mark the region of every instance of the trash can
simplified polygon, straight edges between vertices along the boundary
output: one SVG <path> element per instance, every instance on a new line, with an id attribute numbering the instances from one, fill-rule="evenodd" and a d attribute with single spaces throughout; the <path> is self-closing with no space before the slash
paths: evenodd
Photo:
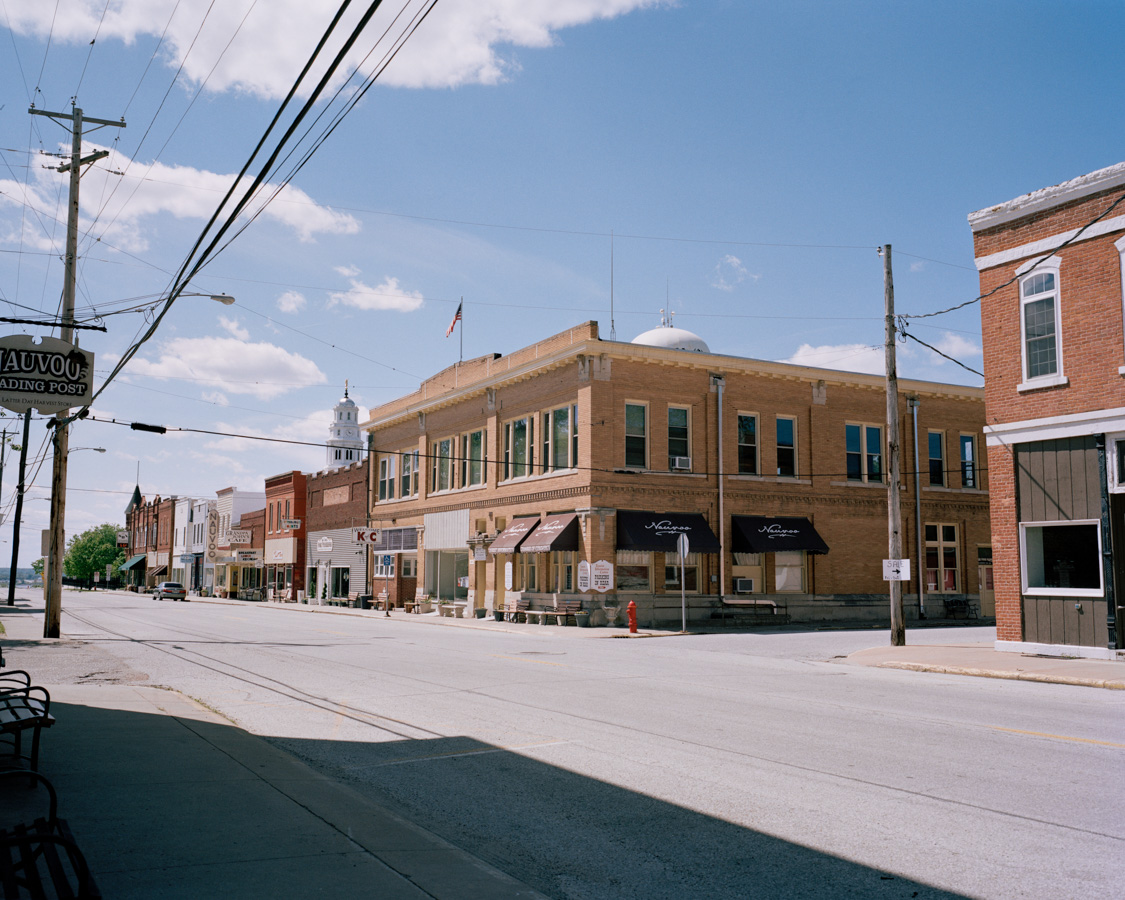
<path id="1" fill-rule="evenodd" d="M 357 597 L 359 608 L 365 610 L 370 609 L 372 605 L 373 595 L 369 594 L 364 594 Z"/>

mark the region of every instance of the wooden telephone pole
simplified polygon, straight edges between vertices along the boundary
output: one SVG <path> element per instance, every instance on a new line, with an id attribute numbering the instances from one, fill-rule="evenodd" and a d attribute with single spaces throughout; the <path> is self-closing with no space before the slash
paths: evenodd
<path id="1" fill-rule="evenodd" d="M 74 107 L 71 113 L 50 112 L 31 107 L 29 114 L 46 116 L 58 121 L 69 120 L 71 124 L 72 147 L 70 161 L 59 166 L 57 171 L 69 173 L 70 177 L 63 299 L 61 315 L 60 339 L 68 343 L 73 342 L 79 205 L 81 167 L 109 155 L 107 151 L 99 151 L 84 158 L 80 155 L 84 123 L 100 127 L 125 127 L 124 120 L 115 121 L 93 118 L 84 118 L 82 109 Z M 49 546 L 45 574 L 44 638 L 60 637 L 62 579 L 65 547 L 65 501 L 67 474 L 68 432 L 66 413 L 57 413 L 53 438 L 53 459 Z"/>
<path id="2" fill-rule="evenodd" d="M 889 558 L 896 561 L 902 559 L 901 510 L 900 490 L 901 448 L 898 409 L 898 387 L 895 340 L 897 333 L 894 316 L 894 295 L 891 254 L 891 244 L 881 247 L 884 269 L 885 316 L 885 346 L 887 442 L 889 468 L 888 481 L 888 524 Z M 890 580 L 890 600 L 891 640 L 892 646 L 905 646 L 905 637 L 902 597 L 902 581 Z"/>

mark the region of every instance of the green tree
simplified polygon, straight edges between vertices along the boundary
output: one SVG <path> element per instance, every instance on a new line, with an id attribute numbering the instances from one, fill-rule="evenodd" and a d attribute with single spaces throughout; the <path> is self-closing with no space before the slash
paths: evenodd
<path id="1" fill-rule="evenodd" d="M 45 561 L 42 557 L 32 562 L 31 566 L 36 576 L 42 578 L 45 565 Z"/>
<path id="2" fill-rule="evenodd" d="M 116 536 L 121 527 L 108 522 L 90 529 L 71 539 L 68 543 L 64 561 L 64 571 L 68 577 L 91 579 L 95 573 L 104 573 L 107 565 L 111 565 L 115 568 L 123 563 L 125 558 L 124 551 L 117 547 Z"/>

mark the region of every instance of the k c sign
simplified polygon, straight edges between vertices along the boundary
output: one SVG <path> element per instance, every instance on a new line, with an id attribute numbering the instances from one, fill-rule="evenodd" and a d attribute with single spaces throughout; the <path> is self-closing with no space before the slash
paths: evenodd
<path id="1" fill-rule="evenodd" d="M 352 531 L 353 542 L 362 545 L 373 545 L 378 543 L 380 538 L 380 530 L 367 528 L 353 528 Z"/>

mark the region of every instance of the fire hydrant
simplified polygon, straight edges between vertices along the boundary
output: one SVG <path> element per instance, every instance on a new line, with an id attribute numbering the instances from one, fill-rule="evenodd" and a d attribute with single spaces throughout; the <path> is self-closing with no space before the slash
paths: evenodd
<path id="1" fill-rule="evenodd" d="M 627 607 L 627 614 L 630 633 L 637 633 L 637 617 L 635 601 L 631 600 L 630 601 Z"/>

